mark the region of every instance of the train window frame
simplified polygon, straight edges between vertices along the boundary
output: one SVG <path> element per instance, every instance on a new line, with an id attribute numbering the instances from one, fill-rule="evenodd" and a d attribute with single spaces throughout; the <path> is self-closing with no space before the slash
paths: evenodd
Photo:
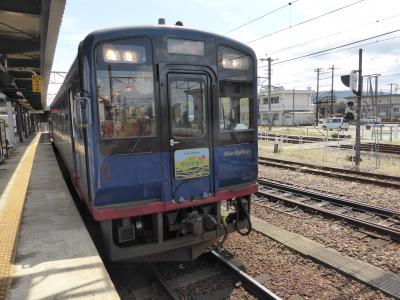
<path id="1" fill-rule="evenodd" d="M 130 140 L 139 138 L 142 139 L 159 137 L 160 134 L 158 117 L 159 113 L 159 98 L 157 94 L 156 75 L 156 67 L 154 63 L 154 47 L 152 38 L 144 35 L 138 36 L 131 36 L 124 38 L 100 41 L 94 45 L 93 50 L 94 63 L 95 67 L 94 74 L 96 86 L 99 78 L 98 73 L 100 64 L 106 65 L 111 64 L 119 67 L 118 72 L 126 72 L 134 66 L 145 66 L 150 68 L 152 87 L 151 91 L 152 101 L 151 100 L 152 105 L 154 125 L 154 133 L 147 135 L 134 135 L 125 137 L 121 136 L 105 137 L 101 136 L 101 130 L 99 130 L 99 137 L 101 141 L 114 140 Z M 144 63 L 129 63 L 115 62 L 111 63 L 106 61 L 103 56 L 103 51 L 102 46 L 108 46 L 114 43 L 121 43 L 126 42 L 126 46 L 130 40 L 132 41 L 132 45 L 135 46 L 134 41 L 141 40 L 145 48 L 146 60 Z M 96 89 L 96 102 L 99 128 L 101 128 L 99 96 L 99 91 Z M 99 60 L 99 55 L 103 58 Z M 138 71 L 134 69 L 133 72 Z"/>
<path id="2" fill-rule="evenodd" d="M 222 85 L 221 84 L 224 80 L 220 76 L 221 69 L 229 70 L 231 71 L 235 69 L 229 68 L 225 68 L 221 67 L 222 61 L 220 65 L 219 57 L 221 48 L 226 48 L 240 53 L 245 55 L 249 60 L 249 65 L 248 74 L 250 78 L 246 80 L 235 80 L 235 83 L 239 83 L 252 84 L 252 86 L 254 82 L 255 70 L 254 60 L 252 55 L 240 49 L 238 49 L 231 45 L 221 43 L 216 45 L 217 68 L 218 78 L 218 107 L 217 114 L 218 118 L 217 123 L 218 133 L 223 135 L 224 133 L 233 134 L 245 133 L 251 134 L 255 132 L 257 124 L 257 119 L 255 106 L 257 102 L 257 96 L 253 92 L 251 93 L 253 97 L 239 98 L 239 101 L 243 99 L 247 99 L 249 103 L 248 105 L 249 111 L 248 115 L 249 121 L 248 128 L 236 129 L 235 128 L 229 129 L 225 129 L 221 128 L 220 110 L 221 104 L 221 100 L 225 98 L 232 99 L 232 97 L 221 97 L 220 93 Z M 239 69 L 238 69 L 240 71 L 244 71 Z M 251 88 L 254 89 L 254 86 Z"/>
<path id="3" fill-rule="evenodd" d="M 174 139 L 181 140 L 185 140 L 189 141 L 204 138 L 209 135 L 209 128 L 208 130 L 209 123 L 208 109 L 209 94 L 208 96 L 209 88 L 209 84 L 207 76 L 204 74 L 201 75 L 205 78 L 191 78 L 189 74 L 188 79 L 182 79 L 174 78 L 168 82 L 168 91 L 167 93 L 169 109 L 171 114 L 169 123 L 171 135 L 172 135 Z M 191 80 L 196 81 L 204 85 L 203 90 L 204 88 L 203 95 L 203 105 L 204 113 L 203 117 L 204 117 L 203 121 L 204 133 L 198 136 L 189 136 L 183 137 L 175 136 L 174 129 L 172 125 L 172 105 L 171 107 L 172 101 L 171 91 L 172 92 L 171 84 L 176 81 L 177 82 L 180 80 Z"/>

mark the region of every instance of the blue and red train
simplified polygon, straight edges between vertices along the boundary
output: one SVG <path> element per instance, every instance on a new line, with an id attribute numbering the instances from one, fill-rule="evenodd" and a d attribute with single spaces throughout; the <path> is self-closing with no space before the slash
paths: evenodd
<path id="1" fill-rule="evenodd" d="M 169 260 L 180 261 L 194 259 L 228 232 L 249 226 L 251 195 L 257 191 L 257 91 L 256 56 L 252 49 L 231 39 L 218 35 L 177 26 L 148 26 L 112 29 L 92 32 L 80 44 L 77 56 L 51 106 L 51 134 L 54 145 L 62 158 L 77 191 L 95 220 L 100 222 L 107 255 L 110 260 Z M 226 201 L 234 210 L 227 216 L 221 212 L 221 201 Z"/>

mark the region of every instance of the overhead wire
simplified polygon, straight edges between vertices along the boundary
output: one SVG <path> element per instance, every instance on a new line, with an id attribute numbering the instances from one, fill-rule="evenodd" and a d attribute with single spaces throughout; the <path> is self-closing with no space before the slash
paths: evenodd
<path id="1" fill-rule="evenodd" d="M 366 43 L 359 45 L 338 50 L 324 53 L 313 56 L 311 57 L 319 57 L 325 55 L 326 55 L 343 51 L 346 51 L 352 49 L 370 45 L 375 44 L 380 42 L 384 42 L 386 41 L 400 38 L 400 36 L 397 36 L 393 37 L 381 40 L 377 40 L 373 42 Z M 298 61 L 306 59 L 307 57 L 296 60 Z M 264 66 L 259 66 L 262 67 L 267 67 L 266 65 Z M 381 57 L 380 59 L 382 59 Z"/>
<path id="2" fill-rule="evenodd" d="M 299 1 L 300 0 L 295 0 L 275 9 L 261 16 L 251 20 L 237 27 L 236 27 L 229 31 L 224 33 L 225 35 L 237 30 L 254 22 L 265 17 L 274 13 L 282 9 L 288 7 L 286 6 L 290 6 L 295 3 Z"/>
<path id="3" fill-rule="evenodd" d="M 379 70 L 375 68 L 370 70 L 366 71 L 366 73 L 378 73 L 378 72 L 382 73 L 382 77 L 400 75 L 399 70 L 392 70 L 393 66 L 388 66 L 384 69 L 379 68 Z M 297 83 L 305 83 L 302 87 L 304 87 L 308 81 L 316 80 L 314 76 L 311 77 L 307 78 L 305 78 L 302 80 L 296 80 L 281 82 L 275 84 L 279 86 L 283 85 Z M 340 80 L 341 74 L 335 74 L 334 77 L 335 81 Z M 330 79 L 333 77 L 327 77 L 325 78 L 321 78 L 319 79 L 320 81 Z M 385 73 L 384 74 L 385 70 L 390 71 L 392 71 L 388 73 Z"/>
<path id="4" fill-rule="evenodd" d="M 279 86 L 281 86 L 289 84 L 298 83 L 305 83 L 302 85 L 296 85 L 296 88 L 299 87 L 303 88 L 306 87 L 308 82 L 316 80 L 315 79 L 315 77 L 309 77 L 311 78 L 306 78 L 302 80 L 287 81 L 283 82 L 279 82 L 274 85 Z M 390 72 L 390 73 L 383 74 L 379 77 L 384 77 L 400 75 L 398 72 L 398 71 Z M 333 76 L 335 81 L 340 80 L 341 75 L 339 74 Z M 372 70 L 370 71 L 366 72 L 368 73 L 377 73 Z M 327 85 L 323 85 L 326 86 L 332 86 L 329 84 Z M 377 70 L 381 72 L 383 71 L 381 70 Z M 332 79 L 332 77 L 329 77 L 329 79 Z M 321 84 L 319 87 L 323 87 Z M 322 79 L 319 80 L 322 81 Z"/>
<path id="5" fill-rule="evenodd" d="M 364 46 L 399 38 L 400 36 L 388 38 L 383 40 L 379 40 L 372 42 L 359 45 L 352 47 L 348 47 L 344 49 L 339 49 L 347 46 L 360 43 L 364 41 L 390 34 L 400 31 L 399 29 L 364 39 L 327 49 L 318 51 L 313 53 L 274 63 L 273 65 L 277 65 L 296 60 L 300 60 L 309 57 L 316 57 L 350 49 L 362 46 Z M 280 49 L 272 53 L 275 53 L 291 49 L 296 47 L 301 46 L 323 39 L 330 37 L 377 23 L 399 16 L 400 14 L 396 14 L 391 16 L 379 19 L 372 22 L 366 23 L 362 25 L 353 27 L 353 28 L 338 32 L 302 43 L 285 48 Z M 294 25 L 263 36 L 246 43 L 251 43 L 267 37 L 309 22 L 344 9 L 357 4 L 366 0 L 360 0 L 350 4 L 325 13 L 321 15 L 314 17 L 298 23 Z M 280 10 L 284 8 L 293 4 L 300 0 L 295 0 L 273 10 L 261 16 L 251 20 L 225 33 L 226 34 L 230 33 L 234 31 L 250 24 L 256 21 Z M 257 68 L 263 68 L 268 67 L 265 65 L 264 66 L 260 66 Z M 331 79 L 331 77 L 319 79 L 322 80 L 327 79 Z M 304 82 L 308 80 L 308 79 L 301 81 L 294 81 L 297 82 Z M 290 83 L 294 83 L 292 80 Z M 339 76 L 335 76 L 336 78 Z M 336 50 L 338 51 L 331 51 Z"/>
<path id="6" fill-rule="evenodd" d="M 279 30 L 265 35 L 245 43 L 249 44 L 254 42 L 265 38 L 276 34 L 298 26 L 302 25 L 320 18 L 325 16 L 336 12 L 347 8 L 362 2 L 366 0 L 359 0 L 357 1 L 347 5 L 333 10 L 320 15 L 303 21 L 298 23 L 294 25 L 291 25 L 282 29 Z"/>
<path id="7" fill-rule="evenodd" d="M 298 57 L 274 63 L 273 65 L 277 65 L 285 63 L 290 61 L 304 59 L 311 56 L 315 57 L 337 52 L 344 51 L 362 46 L 366 46 L 395 39 L 400 38 L 400 36 L 391 37 L 383 40 L 378 40 L 360 45 L 344 48 L 346 49 L 339 49 L 350 45 L 357 44 L 368 40 L 387 35 L 400 31 L 400 29 L 398 29 L 374 36 L 360 40 L 335 47 L 319 51 Z M 382 18 L 372 22 L 366 23 L 360 26 L 353 27 L 351 30 L 358 29 L 372 24 L 377 23 L 391 19 L 399 16 L 400 14 L 396 14 L 388 17 Z M 303 43 L 287 48 L 289 49 L 315 41 L 343 33 L 349 31 L 349 30 L 339 32 Z M 358 1 L 342 8 L 341 9 L 345 8 L 363 1 Z M 303 23 L 311 20 L 317 18 L 317 17 L 304 21 Z M 281 49 L 273 53 L 286 50 L 287 49 Z M 265 65 L 264 66 L 260 66 L 257 68 L 263 68 L 268 67 Z M 298 82 L 305 82 L 308 80 L 303 80 L 301 81 L 295 81 Z M 293 26 L 299 26 L 301 23 L 300 23 Z M 318 16 L 318 17 L 322 17 L 324 15 Z M 386 77 L 391 75 L 387 74 Z M 281 32 L 281 30 L 275 33 Z M 256 40 L 264 38 L 262 37 Z M 337 51 L 331 51 L 335 49 Z M 339 78 L 336 75 L 335 78 Z M 290 83 L 294 83 L 292 80 Z M 283 83 L 279 83 L 280 86 Z M 249 42 L 256 41 L 254 40 Z M 334 10 L 336 11 L 340 9 Z M 331 13 L 335 11 L 331 11 Z"/>
<path id="8" fill-rule="evenodd" d="M 363 24 L 363 25 L 352 27 L 352 28 L 337 32 L 314 39 L 304 42 L 294 45 L 276 50 L 277 51 L 270 52 L 270 55 L 276 53 L 281 52 L 292 49 L 297 47 L 302 46 L 321 40 L 338 35 L 343 33 L 347 33 L 354 30 L 362 28 L 366 26 L 367 26 L 381 22 L 400 16 L 400 12 L 398 14 L 387 17 Z"/>
<path id="9" fill-rule="evenodd" d="M 390 31 L 385 33 L 366 38 L 352 42 L 347 43 L 342 45 L 326 49 L 300 56 L 281 61 L 276 62 L 271 65 L 277 65 L 300 59 L 309 57 L 316 56 L 319 54 L 338 49 L 348 46 L 356 44 L 379 37 L 395 33 L 400 31 L 400 28 L 396 30 Z M 269 65 L 264 65 L 262 66 L 257 67 L 259 68 L 264 68 L 268 66 Z M 392 39 L 394 38 L 389 38 Z"/>

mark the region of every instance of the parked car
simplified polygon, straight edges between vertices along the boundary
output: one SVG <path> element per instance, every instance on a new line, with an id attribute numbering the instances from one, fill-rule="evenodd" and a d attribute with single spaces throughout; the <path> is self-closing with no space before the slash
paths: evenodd
<path id="1" fill-rule="evenodd" d="M 373 124 L 380 124 L 381 122 L 381 118 L 374 118 L 369 120 L 370 122 L 368 123 Z"/>
<path id="2" fill-rule="evenodd" d="M 322 128 L 325 130 L 329 129 L 330 130 L 337 129 L 342 130 L 346 130 L 346 132 L 349 128 L 349 123 L 347 122 L 342 118 L 334 117 L 336 118 L 330 118 L 325 121 L 322 125 Z"/>
<path id="3" fill-rule="evenodd" d="M 381 118 L 372 118 L 374 119 L 369 119 L 369 121 L 366 126 L 366 129 L 370 129 L 371 127 L 376 128 L 383 127 L 383 125 L 381 123 Z"/>

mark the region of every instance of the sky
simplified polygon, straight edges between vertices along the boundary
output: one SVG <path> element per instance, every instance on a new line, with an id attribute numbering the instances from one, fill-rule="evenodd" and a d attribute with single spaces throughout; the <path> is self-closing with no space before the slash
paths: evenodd
<path id="1" fill-rule="evenodd" d="M 257 53 L 259 85 L 267 85 L 267 62 L 259 60 L 272 57 L 271 82 L 272 86 L 282 86 L 287 89 L 317 89 L 317 69 L 320 68 L 320 91 L 331 91 L 332 67 L 334 65 L 334 90 L 346 90 L 339 77 L 358 69 L 358 57 L 359 49 L 363 49 L 363 75 L 380 74 L 378 90 L 384 92 L 390 92 L 390 83 L 400 84 L 400 1 L 396 0 L 268 0 L 170 0 L 166 1 L 156 0 L 137 1 L 131 0 L 67 0 L 53 64 L 53 71 L 68 71 L 76 56 L 79 43 L 86 35 L 95 30 L 122 26 L 155 25 L 160 17 L 165 18 L 168 25 L 172 25 L 178 20 L 182 21 L 185 27 L 222 34 L 248 45 Z M 51 102 L 60 85 L 51 83 L 48 90 L 48 104 Z M 368 86 L 366 78 L 363 85 Z"/>

